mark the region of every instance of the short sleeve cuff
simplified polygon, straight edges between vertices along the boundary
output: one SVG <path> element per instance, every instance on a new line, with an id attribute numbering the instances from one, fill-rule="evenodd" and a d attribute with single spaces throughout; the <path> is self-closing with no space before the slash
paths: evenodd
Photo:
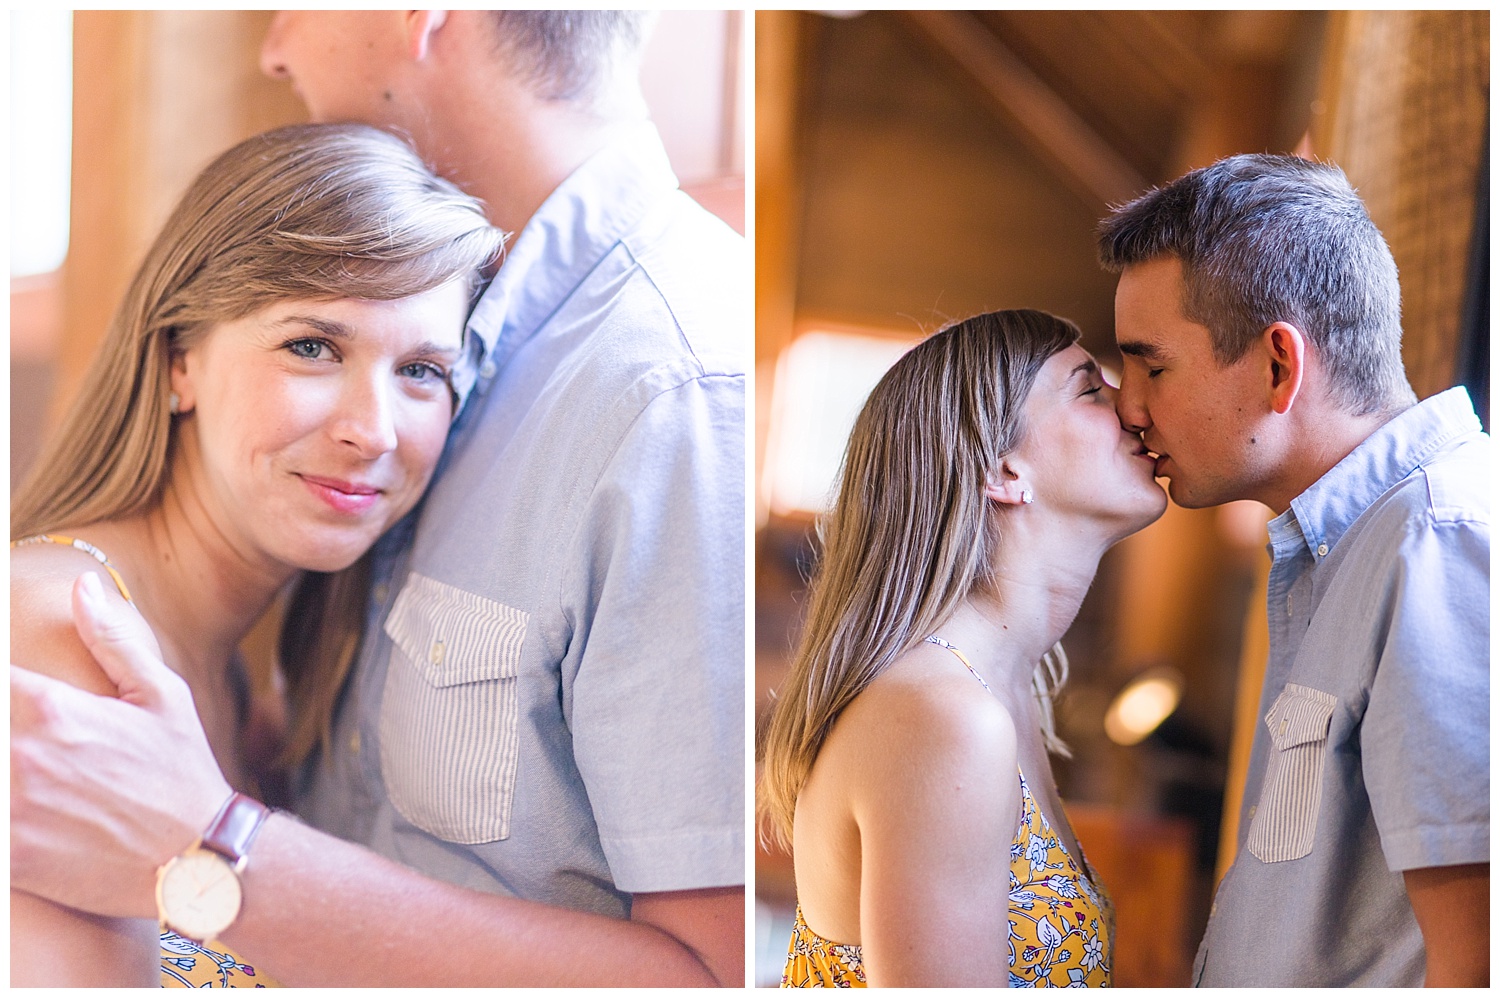
<path id="1" fill-rule="evenodd" d="M 1390 871 L 1395 872 L 1432 867 L 1489 862 L 1489 828 L 1488 821 L 1465 825 L 1423 826 L 1382 835 L 1382 846 Z"/>
<path id="2" fill-rule="evenodd" d="M 737 886 L 745 884 L 745 838 L 743 828 L 712 828 L 687 830 L 657 837 L 600 838 L 616 888 L 633 893 L 641 893 Z"/>

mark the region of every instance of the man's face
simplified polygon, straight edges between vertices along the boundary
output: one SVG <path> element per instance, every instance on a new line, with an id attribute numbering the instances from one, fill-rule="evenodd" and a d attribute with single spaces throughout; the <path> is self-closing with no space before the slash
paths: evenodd
<path id="1" fill-rule="evenodd" d="M 307 106 L 313 121 L 357 121 L 381 126 L 401 124 L 397 102 L 394 98 L 391 73 L 399 66 L 406 42 L 399 11 L 326 11 L 296 10 L 277 12 L 263 43 L 260 56 L 261 71 L 274 78 L 288 80 Z"/>
<path id="2" fill-rule="evenodd" d="M 1154 474 L 1171 479 L 1167 492 L 1178 505 L 1195 509 L 1253 496 L 1264 472 L 1265 440 L 1257 447 L 1256 429 L 1266 411 L 1266 399 L 1254 348 L 1235 363 L 1221 366 L 1213 354 L 1208 328 L 1184 318 L 1182 266 L 1176 257 L 1163 257 L 1126 267 L 1117 286 L 1115 316 L 1117 344 L 1124 358 L 1117 408 L 1122 425 L 1141 434 L 1147 448 L 1158 456 Z"/>

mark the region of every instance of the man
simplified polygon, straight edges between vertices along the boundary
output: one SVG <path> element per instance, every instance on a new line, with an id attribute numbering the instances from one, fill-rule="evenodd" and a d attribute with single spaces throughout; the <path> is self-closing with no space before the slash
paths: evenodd
<path id="1" fill-rule="evenodd" d="M 1461 387 L 1417 403 L 1401 365 L 1400 291 L 1390 251 L 1340 170 L 1291 156 L 1236 156 L 1191 173 L 1115 211 L 1101 226 L 1102 265 L 1121 274 L 1116 297 L 1116 336 L 1125 361 L 1117 406 L 1124 426 L 1141 433 L 1174 500 L 1185 508 L 1256 499 L 1280 514 L 1270 523 L 1269 660 L 1248 777 L 1237 858 L 1219 889 L 1193 975 L 1204 986 L 1487 984 L 1488 976 L 1488 470 L 1490 445 Z"/>
<path id="2" fill-rule="evenodd" d="M 744 402 L 747 261 L 739 238 L 679 192 L 635 81 L 647 23 L 625 12 L 337 11 L 280 13 L 264 43 L 263 69 L 292 81 L 316 120 L 360 120 L 403 131 L 431 163 L 485 201 L 492 223 L 519 236 L 469 322 L 476 383 L 419 519 L 382 551 L 361 656 L 344 694 L 327 753 L 307 767 L 306 819 L 367 849 L 240 801 L 230 813 L 259 826 L 242 873 L 244 907 L 215 937 L 282 983 L 412 985 L 743 985 Z M 84 619 L 80 627 L 125 700 L 98 700 L 13 670 L 13 885 L 107 916 L 151 916 L 155 870 L 209 828 L 228 793 L 181 688 L 130 641 L 128 621 Z M 121 790 L 41 775 L 110 768 Z"/>

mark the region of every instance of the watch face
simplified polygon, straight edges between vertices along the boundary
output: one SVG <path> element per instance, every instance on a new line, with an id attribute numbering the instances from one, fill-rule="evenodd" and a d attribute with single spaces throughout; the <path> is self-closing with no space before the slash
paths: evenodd
<path id="1" fill-rule="evenodd" d="M 200 849 L 193 849 L 173 859 L 162 868 L 157 885 L 158 904 L 162 920 L 170 929 L 187 938 L 200 942 L 212 940 L 234 921 L 241 904 L 241 886 L 237 875 L 225 858 L 216 853 Z"/>

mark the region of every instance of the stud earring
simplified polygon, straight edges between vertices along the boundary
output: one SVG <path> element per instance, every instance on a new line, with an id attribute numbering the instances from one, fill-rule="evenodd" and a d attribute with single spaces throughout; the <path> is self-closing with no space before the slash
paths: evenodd
<path id="1" fill-rule="evenodd" d="M 169 393 L 169 412 L 174 415 L 179 414 L 180 411 L 181 401 L 179 394 L 174 391 Z"/>
<path id="2" fill-rule="evenodd" d="M 1031 490 L 1027 489 L 1022 489 L 1020 497 L 1021 504 L 1031 504 L 1035 501 Z"/>

